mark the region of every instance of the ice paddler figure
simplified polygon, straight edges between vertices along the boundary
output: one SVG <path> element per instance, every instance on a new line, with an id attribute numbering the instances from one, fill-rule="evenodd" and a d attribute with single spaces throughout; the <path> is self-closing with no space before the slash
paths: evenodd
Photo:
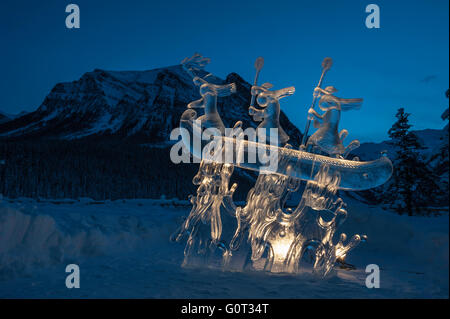
<path id="1" fill-rule="evenodd" d="M 284 145 L 289 140 L 289 136 L 285 132 L 281 126 L 279 118 L 280 116 L 280 104 L 279 100 L 285 97 L 293 95 L 295 92 L 295 88 L 293 86 L 277 90 L 270 91 L 273 85 L 269 83 L 265 83 L 260 86 L 253 85 L 251 91 L 252 96 L 256 96 L 256 100 L 262 109 L 258 109 L 251 105 L 249 108 L 249 114 L 252 115 L 254 120 L 262 122 L 256 128 L 266 130 L 265 134 L 267 143 L 270 143 L 271 135 L 270 129 L 277 129 L 277 137 L 279 145 Z"/>
<path id="2" fill-rule="evenodd" d="M 309 120 L 314 120 L 313 125 L 317 130 L 308 140 L 307 149 L 313 151 L 317 149 L 333 157 L 346 158 L 350 151 L 360 146 L 359 140 L 353 140 L 346 148 L 343 144 L 344 139 L 348 135 L 348 131 L 344 129 L 339 132 L 339 123 L 342 111 L 358 109 L 362 106 L 363 99 L 359 98 L 347 99 L 337 97 L 332 94 L 338 91 L 333 86 L 329 86 L 324 89 L 316 87 L 314 91 L 314 96 L 320 98 L 318 103 L 321 110 L 326 113 L 320 114 L 312 108 L 309 109 L 308 114 Z"/>

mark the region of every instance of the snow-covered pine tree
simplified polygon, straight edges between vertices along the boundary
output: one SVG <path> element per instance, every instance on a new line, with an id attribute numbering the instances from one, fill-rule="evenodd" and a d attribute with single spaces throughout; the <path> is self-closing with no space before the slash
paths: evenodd
<path id="1" fill-rule="evenodd" d="M 410 215 L 429 214 L 427 207 L 432 206 L 437 192 L 439 192 L 439 188 L 435 181 L 437 179 L 421 157 L 418 151 L 423 148 L 420 143 L 416 135 L 410 131 L 411 126 L 408 119 L 410 114 L 405 112 L 404 108 L 399 108 L 396 116 L 397 120 L 393 125 L 388 132 L 392 144 L 396 146 L 396 157 L 393 162 L 394 166 L 393 174 L 387 190 L 384 194 L 384 202 L 387 203 L 400 214 L 407 213 Z"/>

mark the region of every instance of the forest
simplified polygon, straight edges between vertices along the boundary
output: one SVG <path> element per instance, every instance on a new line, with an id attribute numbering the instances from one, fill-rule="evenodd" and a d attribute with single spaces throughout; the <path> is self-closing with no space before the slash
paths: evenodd
<path id="1" fill-rule="evenodd" d="M 0 166 L 0 194 L 9 198 L 23 197 L 40 198 L 73 198 L 88 197 L 98 200 L 128 198 L 158 198 L 162 196 L 169 198 L 187 199 L 188 195 L 195 193 L 195 186 L 191 182 L 198 169 L 198 164 L 172 164 L 169 155 L 169 148 L 163 148 L 147 146 L 118 139 L 90 139 L 78 140 L 35 140 L 3 141 L 0 145 L 0 158 L 3 162 Z M 251 185 L 250 179 L 236 174 L 235 180 L 239 183 L 238 191 L 235 195 L 236 199 L 243 200 Z"/>

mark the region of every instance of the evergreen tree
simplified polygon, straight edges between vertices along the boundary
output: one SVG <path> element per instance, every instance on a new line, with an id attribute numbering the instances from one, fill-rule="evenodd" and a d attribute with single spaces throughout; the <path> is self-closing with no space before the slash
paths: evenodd
<path id="1" fill-rule="evenodd" d="M 443 130 L 444 130 L 444 134 L 442 138 L 442 142 L 439 153 L 435 155 L 435 157 L 431 160 L 437 160 L 438 162 L 435 169 L 437 175 L 441 176 L 442 190 L 443 195 L 446 197 L 447 206 L 448 206 L 449 200 L 448 196 L 449 190 L 449 133 L 449 107 L 447 107 L 441 116 L 442 120 L 447 121 L 447 123 Z M 445 94 L 447 98 L 449 98 L 450 90 L 447 90 Z"/>
<path id="2" fill-rule="evenodd" d="M 385 202 L 389 203 L 391 207 L 401 214 L 405 212 L 409 215 L 429 213 L 426 208 L 433 205 L 434 197 L 439 188 L 435 181 L 435 177 L 432 171 L 428 167 L 425 162 L 421 157 L 418 151 L 423 148 L 420 143 L 416 135 L 410 131 L 411 126 L 408 119 L 410 114 L 405 112 L 403 108 L 399 108 L 396 116 L 397 120 L 393 125 L 388 132 L 389 136 L 392 140 L 392 144 L 397 148 L 396 157 L 393 163 L 394 167 L 393 175 L 387 191 L 385 193 Z"/>

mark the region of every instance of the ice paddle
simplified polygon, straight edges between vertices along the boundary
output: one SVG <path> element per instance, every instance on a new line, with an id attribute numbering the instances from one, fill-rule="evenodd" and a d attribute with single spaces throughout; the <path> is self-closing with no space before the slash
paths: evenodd
<path id="1" fill-rule="evenodd" d="M 331 67 L 333 62 L 331 58 L 327 57 L 322 61 L 322 72 L 317 86 L 315 87 L 321 87 L 324 77 L 326 73 Z M 312 120 L 308 119 L 304 132 L 302 140 L 301 147 L 304 148 L 306 144 L 307 140 L 307 137 L 311 121 Z M 312 102 L 310 108 L 314 109 L 317 98 L 317 97 L 316 93 L 315 95 L 314 93 Z"/>
<path id="2" fill-rule="evenodd" d="M 254 80 L 253 86 L 256 86 L 258 80 L 259 74 L 264 64 L 264 58 L 262 57 L 258 57 L 255 62 L 254 67 L 255 65 L 256 72 Z M 256 95 L 254 95 L 252 94 L 250 105 L 250 106 L 254 106 Z"/>

